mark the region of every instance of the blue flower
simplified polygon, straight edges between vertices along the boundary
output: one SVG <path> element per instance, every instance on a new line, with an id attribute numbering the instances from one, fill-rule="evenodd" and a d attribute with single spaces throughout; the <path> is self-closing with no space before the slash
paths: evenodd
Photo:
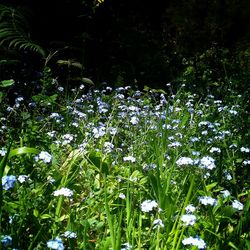
<path id="1" fill-rule="evenodd" d="M 16 180 L 16 177 L 12 175 L 6 175 L 2 177 L 2 188 L 5 190 L 9 190 L 9 189 L 14 187 L 14 184 Z"/>
<path id="2" fill-rule="evenodd" d="M 55 240 L 49 240 L 47 243 L 47 247 L 53 249 L 60 250 L 64 250 L 64 246 L 62 241 L 61 238 L 57 237 L 56 236 Z"/>
<path id="3" fill-rule="evenodd" d="M 2 235 L 1 238 L 1 243 L 2 243 L 4 247 L 6 247 L 12 244 L 12 237 L 8 235 Z"/>

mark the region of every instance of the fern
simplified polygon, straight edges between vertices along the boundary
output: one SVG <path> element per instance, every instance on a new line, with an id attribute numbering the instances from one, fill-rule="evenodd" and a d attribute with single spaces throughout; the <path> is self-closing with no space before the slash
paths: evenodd
<path id="1" fill-rule="evenodd" d="M 6 45 L 10 48 L 21 50 L 23 49 L 25 50 L 29 50 L 40 54 L 44 59 L 46 56 L 46 54 L 42 47 L 32 41 L 28 32 L 27 33 L 28 27 L 27 21 L 26 19 L 22 12 L 12 7 L 7 6 L 3 5 L 0 5 L 0 46 L 2 45 Z"/>

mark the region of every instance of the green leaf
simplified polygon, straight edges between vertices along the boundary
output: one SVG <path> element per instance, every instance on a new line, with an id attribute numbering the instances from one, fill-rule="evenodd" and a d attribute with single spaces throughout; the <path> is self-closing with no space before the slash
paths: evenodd
<path id="1" fill-rule="evenodd" d="M 0 103 L 2 103 L 3 97 L 4 96 L 3 92 L 0 92 Z"/>
<path id="2" fill-rule="evenodd" d="M 40 216 L 39 215 L 39 211 L 36 209 L 33 210 L 33 215 L 36 217 Z"/>
<path id="3" fill-rule="evenodd" d="M 9 154 L 9 158 L 10 158 L 17 155 L 26 154 L 38 154 L 39 152 L 39 150 L 34 148 L 25 147 L 21 147 L 19 148 L 18 148 L 11 150 Z"/>
<path id="4" fill-rule="evenodd" d="M 49 214 L 43 214 L 43 216 L 42 214 L 40 218 L 43 220 L 43 219 L 47 219 L 51 218 L 51 215 Z"/>
<path id="5" fill-rule="evenodd" d="M 5 88 L 13 85 L 15 82 L 13 79 L 8 79 L 10 80 L 2 80 L 0 86 L 1 87 Z"/>
<path id="6" fill-rule="evenodd" d="M 213 183 L 212 183 L 208 185 L 206 185 L 206 190 L 209 191 L 215 187 L 215 186 L 219 183 L 215 182 Z"/>
<path id="7" fill-rule="evenodd" d="M 82 82 L 90 85 L 94 85 L 94 83 L 91 79 L 87 78 L 82 78 Z"/>
<path id="8" fill-rule="evenodd" d="M 57 222 L 61 222 L 68 218 L 69 216 L 65 214 L 65 215 L 62 216 L 54 220 Z"/>
<path id="9" fill-rule="evenodd" d="M 109 170 L 107 162 L 103 161 L 102 158 L 102 157 L 100 152 L 95 152 L 95 151 L 90 153 L 89 158 L 90 163 L 97 167 L 100 171 L 101 172 L 107 174 L 108 174 Z"/>

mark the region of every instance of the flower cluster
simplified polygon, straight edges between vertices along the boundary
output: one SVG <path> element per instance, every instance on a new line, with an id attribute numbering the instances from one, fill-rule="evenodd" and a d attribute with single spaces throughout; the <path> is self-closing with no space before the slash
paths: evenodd
<path id="1" fill-rule="evenodd" d="M 60 250 L 64 250 L 64 246 L 61 238 L 57 237 L 53 240 L 49 240 L 47 243 L 47 247 L 51 249 Z"/>
<path id="2" fill-rule="evenodd" d="M 2 177 L 2 187 L 4 190 L 8 190 L 14 187 L 14 185 L 16 181 L 16 177 L 12 175 L 6 175 Z"/>
<path id="3" fill-rule="evenodd" d="M 153 209 L 158 207 L 158 205 L 156 201 L 154 200 L 146 200 L 142 202 L 141 205 L 141 210 L 144 212 L 149 212 L 153 210 Z"/>
<path id="4" fill-rule="evenodd" d="M 56 196 L 60 196 L 71 197 L 73 195 L 73 191 L 67 188 L 63 187 L 62 188 L 53 192 L 53 195 Z"/>

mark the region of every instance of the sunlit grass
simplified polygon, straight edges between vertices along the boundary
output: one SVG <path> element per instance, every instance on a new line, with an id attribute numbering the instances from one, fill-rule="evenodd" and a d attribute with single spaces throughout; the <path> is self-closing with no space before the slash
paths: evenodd
<path id="1" fill-rule="evenodd" d="M 109 87 L 99 90 L 85 91 L 82 86 L 72 92 L 72 96 L 65 96 L 62 88 L 49 97 L 35 97 L 31 100 L 17 99 L 13 106 L 2 105 L 1 110 L 1 128 L 2 144 L 0 148 L 1 186 L 1 240 L 3 249 L 167 249 L 250 249 L 249 220 L 249 180 L 247 176 L 249 164 L 249 145 L 244 137 L 246 112 L 243 98 L 235 94 L 225 102 L 211 95 L 204 98 L 188 92 L 183 87 L 175 95 L 153 90 L 142 91 L 134 90 L 130 87 L 118 88 L 113 90 Z"/>

